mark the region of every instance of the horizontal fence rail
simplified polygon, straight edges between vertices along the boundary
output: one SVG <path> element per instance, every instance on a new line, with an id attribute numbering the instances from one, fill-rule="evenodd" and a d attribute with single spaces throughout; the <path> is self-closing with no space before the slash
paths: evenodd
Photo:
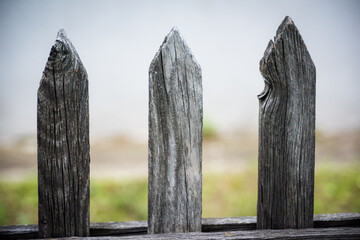
<path id="1" fill-rule="evenodd" d="M 314 215 L 314 230 L 313 232 L 319 229 L 324 233 L 335 232 L 351 233 L 351 236 L 360 236 L 360 213 L 343 213 L 341 214 L 324 214 Z M 202 232 L 212 233 L 215 232 L 223 232 L 246 231 L 249 238 L 258 232 L 262 232 L 264 230 L 256 230 L 256 219 L 255 215 L 250 217 L 213 218 L 206 218 L 202 219 Z M 90 223 L 90 237 L 111 236 L 123 237 L 130 236 L 134 237 L 140 235 L 142 236 L 147 233 L 147 221 L 135 221 L 131 222 L 118 222 Z M 21 225 L 17 226 L 0 226 L 0 239 L 29 239 L 36 238 L 38 233 L 38 229 L 37 225 Z M 286 237 L 289 232 L 286 230 L 280 230 L 277 233 Z M 337 228 L 340 231 L 336 231 Z"/>

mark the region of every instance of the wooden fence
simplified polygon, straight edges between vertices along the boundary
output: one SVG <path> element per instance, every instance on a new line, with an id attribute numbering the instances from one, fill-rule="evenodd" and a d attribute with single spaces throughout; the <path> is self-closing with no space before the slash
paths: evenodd
<path id="1" fill-rule="evenodd" d="M 0 226 L 0 238 L 9 239 L 24 238 L 51 238 L 76 236 L 85 238 L 94 236 L 105 239 L 109 236 L 116 236 L 125 239 L 141 238 L 148 239 L 266 239 L 271 238 L 306 239 L 360 239 L 360 213 L 313 215 L 314 182 L 315 124 L 315 67 L 299 32 L 291 19 L 287 16 L 278 29 L 274 41 L 270 41 L 259 66 L 265 82 L 265 89 L 258 97 L 260 102 L 259 123 L 259 160 L 257 217 L 247 217 L 212 219 L 202 219 L 202 123 L 203 113 L 201 68 L 176 28 L 168 34 L 152 62 L 149 71 L 149 137 L 148 166 L 149 170 L 148 193 L 148 221 L 99 223 L 89 224 L 89 169 L 90 165 L 88 83 L 87 74 L 76 51 L 64 31 L 60 30 L 47 62 L 38 92 L 38 171 L 39 217 L 38 225 L 10 226 Z"/>

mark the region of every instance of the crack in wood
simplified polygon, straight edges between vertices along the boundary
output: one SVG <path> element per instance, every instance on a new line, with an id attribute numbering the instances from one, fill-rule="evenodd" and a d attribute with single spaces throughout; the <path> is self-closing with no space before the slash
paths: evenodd
<path id="1" fill-rule="evenodd" d="M 39 182 L 38 186 L 39 202 L 39 237 L 89 236 L 89 164 L 90 160 L 89 149 L 89 126 L 87 74 L 74 48 L 63 30 L 60 30 L 54 45 L 51 50 L 40 84 L 38 92 L 38 174 Z"/>
<path id="2" fill-rule="evenodd" d="M 258 209 L 257 213 L 259 229 L 296 228 L 305 228 L 313 226 L 313 196 L 315 145 L 315 67 L 298 30 L 290 18 L 286 17 L 278 28 L 274 42 L 270 41 L 260 62 L 260 70 L 265 80 L 265 90 L 259 96 L 260 105 L 259 116 L 259 169 L 258 192 Z"/>
<path id="3" fill-rule="evenodd" d="M 201 231 L 201 197 L 195 197 L 201 195 L 201 157 L 202 99 L 201 70 L 177 30 L 173 29 L 165 39 L 149 68 L 149 190 L 148 205 L 149 233 L 180 232 Z M 165 95 L 158 94 L 161 89 L 163 84 Z M 163 73 L 158 74 L 158 68 Z M 198 94 L 191 95 L 191 91 Z"/>

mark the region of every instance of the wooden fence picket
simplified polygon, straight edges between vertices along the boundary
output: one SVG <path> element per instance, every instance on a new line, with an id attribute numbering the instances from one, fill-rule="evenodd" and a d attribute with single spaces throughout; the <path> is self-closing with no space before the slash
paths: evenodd
<path id="1" fill-rule="evenodd" d="M 202 98 L 202 86 L 201 69 L 177 29 L 172 29 L 158 51 L 149 68 L 149 139 L 148 164 L 149 170 L 148 193 L 148 233 L 184 232 L 201 231 L 202 199 L 202 117 L 203 113 Z"/>
<path id="2" fill-rule="evenodd" d="M 259 125 L 259 158 L 257 224 L 259 229 L 296 228 L 306 228 L 313 227 L 314 172 L 315 148 L 315 82 L 316 78 L 315 67 L 299 32 L 291 19 L 287 16 L 278 28 L 274 42 L 270 41 L 262 59 L 260 63 L 260 69 L 265 81 L 265 90 L 258 97 L 260 102 Z"/>
<path id="3" fill-rule="evenodd" d="M 45 67 L 38 91 L 37 127 L 38 147 L 38 189 L 39 201 L 38 205 L 39 221 L 39 237 L 44 238 L 74 236 L 89 236 L 89 164 L 90 160 L 89 145 L 89 117 L 88 94 L 88 80 L 86 71 L 75 49 L 63 30 L 60 30 Z"/>

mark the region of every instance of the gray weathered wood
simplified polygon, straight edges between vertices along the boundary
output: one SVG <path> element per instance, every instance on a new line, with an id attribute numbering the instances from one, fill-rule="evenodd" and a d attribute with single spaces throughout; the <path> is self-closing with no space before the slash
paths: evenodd
<path id="1" fill-rule="evenodd" d="M 38 236 L 38 225 L 14 225 L 10 226 L 0 226 L 0 239 L 12 240 L 13 239 L 36 239 Z"/>
<path id="2" fill-rule="evenodd" d="M 202 117 L 203 113 L 201 69 L 188 47 L 176 29 L 172 29 L 165 39 L 149 67 L 149 144 L 148 157 L 149 163 L 148 202 L 148 211 L 149 233 L 183 232 L 193 231 L 201 231 L 202 199 L 202 175 L 201 171 L 202 151 Z"/>
<path id="3" fill-rule="evenodd" d="M 170 239 L 175 240 L 179 239 L 200 240 L 217 240 L 230 239 L 234 240 L 255 239 L 302 239 L 337 239 L 341 240 L 346 239 L 360 239 L 360 228 L 322 228 L 318 229 L 308 228 L 306 229 L 292 229 L 270 230 L 237 231 L 216 232 L 206 233 L 203 232 L 181 233 L 154 234 L 133 236 L 117 237 L 97 237 L 96 239 L 104 240 L 109 239 L 129 240 L 136 239 L 161 240 L 166 240 Z M 84 238 L 70 238 L 73 239 L 92 239 L 91 238 Z"/>
<path id="4" fill-rule="evenodd" d="M 89 118 L 88 95 L 88 78 L 84 67 L 77 53 L 64 31 L 60 30 L 45 67 L 38 91 L 37 127 L 38 131 L 38 167 L 39 223 L 39 237 L 89 236 L 89 164 L 90 160 L 89 149 Z"/>
<path id="5" fill-rule="evenodd" d="M 141 234 L 146 234 L 147 232 L 147 221 L 132 221 L 130 222 L 113 222 L 95 223 L 91 223 L 90 228 L 90 236 L 121 236 L 128 235 L 135 236 Z"/>
<path id="6" fill-rule="evenodd" d="M 265 80 L 265 90 L 258 96 L 260 101 L 259 124 L 259 157 L 257 223 L 259 229 L 296 228 L 305 228 L 313 226 L 314 161 L 315 141 L 315 67 L 299 32 L 291 19 L 287 16 L 278 29 L 274 41 L 270 41 L 262 59 L 260 63 L 260 70 Z"/>
<path id="7" fill-rule="evenodd" d="M 134 221 L 132 222 L 113 222 L 91 223 L 90 226 L 90 236 L 94 237 L 97 236 L 123 236 L 127 235 L 132 236 L 143 235 L 147 233 L 147 221 Z M 214 218 L 208 218 L 202 219 L 202 232 L 223 232 L 228 231 L 251 230 L 256 230 L 256 216 L 251 216 L 249 217 Z M 324 214 L 314 215 L 314 228 L 355 227 L 360 228 L 360 213 L 340 213 L 338 214 Z M 0 239 L 34 239 L 38 234 L 38 229 L 37 225 L 19 225 L 17 226 L 0 226 Z"/>
<path id="8" fill-rule="evenodd" d="M 241 230 L 255 230 L 257 223 L 255 216 L 251 216 L 247 217 L 241 217 L 219 218 L 202 218 L 202 232 L 228 231 Z M 335 214 L 320 214 L 314 215 L 314 228 L 319 228 L 342 227 L 360 227 L 360 213 L 339 213 Z"/>
<path id="9" fill-rule="evenodd" d="M 336 227 L 360 227 L 360 213 L 338 213 L 336 214 L 320 214 L 314 215 L 314 228 Z"/>
<path id="10" fill-rule="evenodd" d="M 256 229 L 256 217 L 254 216 L 250 216 L 248 217 L 239 217 L 217 218 L 203 218 L 202 221 L 202 232 L 210 232 L 223 231 L 244 230 L 252 230 Z"/>

